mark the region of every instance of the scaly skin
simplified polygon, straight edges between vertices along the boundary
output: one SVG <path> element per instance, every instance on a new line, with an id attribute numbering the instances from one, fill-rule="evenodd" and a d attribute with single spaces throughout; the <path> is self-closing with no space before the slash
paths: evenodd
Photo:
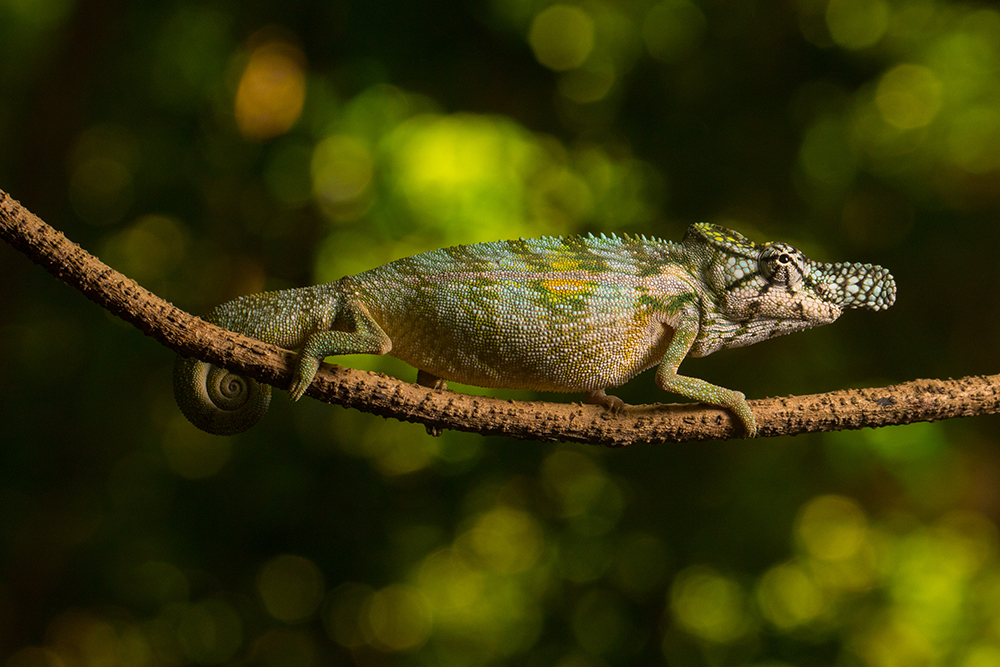
<path id="1" fill-rule="evenodd" d="M 390 354 L 418 368 L 420 384 L 442 388 L 448 380 L 479 386 L 585 393 L 587 400 L 617 412 L 625 407 L 621 400 L 604 392 L 657 365 L 656 382 L 662 390 L 731 410 L 741 420 L 749 437 L 756 436 L 756 421 L 742 393 L 677 373 L 683 358 L 749 344 L 834 321 L 845 308 L 887 309 L 895 299 L 895 281 L 885 268 L 869 265 L 815 263 L 785 243 L 756 244 L 737 233 L 704 222 L 692 226 L 681 243 L 634 237 L 573 237 L 493 242 L 442 249 L 398 260 L 330 284 L 242 297 L 217 307 L 205 319 L 223 327 L 300 353 L 289 395 L 296 401 L 304 394 L 325 356 L 357 353 Z M 180 358 L 175 371 L 175 390 L 180 407 L 196 426 L 213 433 L 228 434 L 245 431 L 264 415 L 270 388 L 243 379 L 251 394 L 267 397 L 248 400 L 244 409 L 217 410 L 205 389 L 206 363 Z"/>

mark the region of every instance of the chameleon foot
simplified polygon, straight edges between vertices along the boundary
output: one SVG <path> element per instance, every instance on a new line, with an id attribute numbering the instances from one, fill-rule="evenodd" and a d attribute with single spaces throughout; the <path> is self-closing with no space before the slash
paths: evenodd
<path id="1" fill-rule="evenodd" d="M 755 438 L 758 433 L 758 429 L 754 414 L 747 403 L 743 394 L 739 392 L 733 392 L 739 395 L 739 400 L 727 406 L 738 418 L 744 426 L 747 438 Z"/>
<path id="2" fill-rule="evenodd" d="M 320 360 L 313 358 L 300 355 L 294 372 L 292 381 L 288 391 L 292 402 L 297 401 L 303 396 L 315 377 L 320 365 Z"/>
<path id="3" fill-rule="evenodd" d="M 416 382 L 419 385 L 433 389 L 436 391 L 442 391 L 447 390 L 447 381 L 423 370 L 418 370 Z"/>
<path id="4" fill-rule="evenodd" d="M 611 414 L 619 414 L 624 411 L 627 404 L 621 399 L 616 396 L 606 394 L 605 389 L 599 389 L 587 391 L 582 402 L 589 404 L 594 404 L 602 406 L 608 410 Z"/>

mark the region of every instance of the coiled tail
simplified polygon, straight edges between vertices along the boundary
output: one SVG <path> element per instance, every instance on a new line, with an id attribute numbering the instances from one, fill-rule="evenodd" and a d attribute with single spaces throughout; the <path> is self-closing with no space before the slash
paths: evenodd
<path id="1" fill-rule="evenodd" d="M 292 350 L 299 350 L 314 332 L 328 329 L 335 319 L 342 300 L 343 289 L 339 281 L 324 285 L 243 296 L 217 306 L 204 317 L 205 321 L 269 344 Z M 270 401 L 272 387 L 193 358 L 179 358 L 175 365 L 174 376 L 175 399 L 183 414 L 197 427 L 212 434 L 230 435 L 247 431 L 266 414 Z M 313 364 L 317 367 L 324 354 L 320 354 Z M 312 379 L 310 374 L 303 386 L 303 391 Z"/>
<path id="2" fill-rule="evenodd" d="M 217 435 L 233 435 L 246 431 L 257 423 L 267 411 L 271 396 L 270 386 L 194 358 L 178 357 L 174 369 L 174 389 L 176 402 L 184 415 L 199 429 Z"/>

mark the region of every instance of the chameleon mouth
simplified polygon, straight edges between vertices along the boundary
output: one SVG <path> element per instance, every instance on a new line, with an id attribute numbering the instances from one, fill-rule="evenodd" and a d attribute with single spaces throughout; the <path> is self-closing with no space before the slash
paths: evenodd
<path id="1" fill-rule="evenodd" d="M 845 308 L 865 308 L 877 311 L 886 309 L 893 305 L 896 295 L 896 282 L 887 269 L 878 265 L 855 263 L 835 263 L 833 264 L 817 264 L 815 276 L 823 288 L 822 293 L 823 299 Z"/>

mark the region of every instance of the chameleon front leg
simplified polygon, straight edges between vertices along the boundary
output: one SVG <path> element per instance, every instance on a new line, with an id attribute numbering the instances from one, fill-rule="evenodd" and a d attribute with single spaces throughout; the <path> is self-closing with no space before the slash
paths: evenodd
<path id="1" fill-rule="evenodd" d="M 697 324 L 686 324 L 682 322 L 675 325 L 672 340 L 656 372 L 656 384 L 663 390 L 702 402 L 727 408 L 737 416 L 744 425 L 748 437 L 753 438 L 757 433 L 756 421 L 743 393 L 721 387 L 700 379 L 681 375 L 677 373 L 680 364 L 687 355 L 698 334 Z"/>
<path id="2" fill-rule="evenodd" d="M 392 348 L 392 341 L 362 305 L 356 302 L 345 302 L 341 311 L 338 315 L 338 322 L 346 324 L 348 330 L 325 330 L 314 333 L 309 336 L 299 352 L 289 392 L 292 401 L 299 400 L 312 382 L 322 360 L 328 356 L 350 354 L 387 354 Z"/>

